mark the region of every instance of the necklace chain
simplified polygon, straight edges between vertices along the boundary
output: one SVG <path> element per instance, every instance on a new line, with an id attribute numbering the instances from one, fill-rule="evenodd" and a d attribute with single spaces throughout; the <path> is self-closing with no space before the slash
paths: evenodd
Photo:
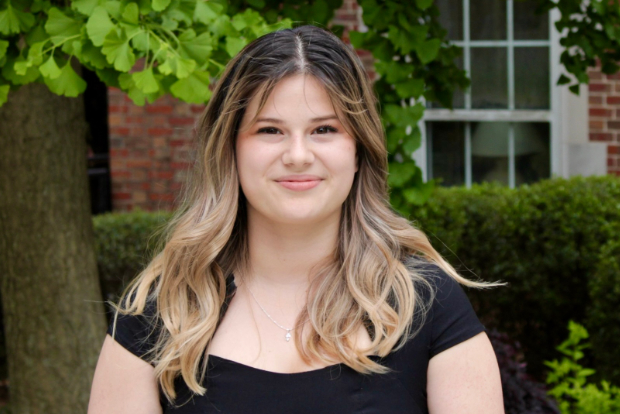
<path id="1" fill-rule="evenodd" d="M 285 338 L 287 342 L 289 342 L 291 338 L 291 331 L 295 329 L 295 327 L 291 328 L 287 328 L 281 325 L 270 316 L 269 314 L 263 307 L 259 302 L 247 284 L 246 283 L 246 287 L 255 301 L 259 307 L 274 324 L 280 328 L 286 331 L 286 333 Z"/>

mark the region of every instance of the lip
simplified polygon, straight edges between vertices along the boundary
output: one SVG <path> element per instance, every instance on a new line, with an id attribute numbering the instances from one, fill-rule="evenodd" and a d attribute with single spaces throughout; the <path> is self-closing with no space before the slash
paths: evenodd
<path id="1" fill-rule="evenodd" d="M 277 179 L 275 181 L 282 186 L 290 190 L 297 191 L 303 191 L 308 190 L 317 186 L 322 180 L 320 177 L 311 175 L 291 175 L 289 176 L 284 176 Z"/>

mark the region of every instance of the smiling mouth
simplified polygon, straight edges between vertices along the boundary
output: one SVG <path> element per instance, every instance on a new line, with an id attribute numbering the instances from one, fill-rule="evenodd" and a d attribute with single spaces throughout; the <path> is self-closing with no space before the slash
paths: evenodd
<path id="1" fill-rule="evenodd" d="M 294 180 L 287 180 L 275 181 L 279 184 L 285 188 L 295 191 L 303 191 L 311 189 L 317 186 L 322 180 L 320 179 L 310 179 L 301 181 L 297 180 L 293 181 Z"/>

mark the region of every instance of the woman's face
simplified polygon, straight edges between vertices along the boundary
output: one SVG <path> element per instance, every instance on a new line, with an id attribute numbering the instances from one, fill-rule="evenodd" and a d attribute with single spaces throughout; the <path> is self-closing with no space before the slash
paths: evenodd
<path id="1" fill-rule="evenodd" d="M 342 204 L 349 194 L 357 168 L 356 145 L 354 138 L 346 132 L 323 86 L 312 76 L 296 75 L 285 78 L 275 86 L 254 124 L 248 124 L 257 112 L 258 97 L 252 98 L 242 120 L 236 143 L 236 157 L 238 173 L 242 190 L 248 202 L 248 213 L 273 222 L 292 224 L 312 224 L 328 219 L 338 219 Z"/>

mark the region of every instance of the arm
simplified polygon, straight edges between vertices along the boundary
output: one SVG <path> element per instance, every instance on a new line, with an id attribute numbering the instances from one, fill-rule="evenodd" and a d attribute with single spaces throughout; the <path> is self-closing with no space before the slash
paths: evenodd
<path id="1" fill-rule="evenodd" d="M 159 402 L 159 394 L 158 385 L 154 373 L 154 369 L 150 364 L 134 355 L 111 338 L 111 336 L 106 335 L 94 376 L 88 410 L 88 414 L 162 414 L 162 409 Z"/>
<path id="2" fill-rule="evenodd" d="M 430 359 L 427 380 L 427 390 L 429 414 L 504 414 L 504 410 L 501 381 L 496 356 L 487 335 L 483 332 L 440 353 Z"/>

